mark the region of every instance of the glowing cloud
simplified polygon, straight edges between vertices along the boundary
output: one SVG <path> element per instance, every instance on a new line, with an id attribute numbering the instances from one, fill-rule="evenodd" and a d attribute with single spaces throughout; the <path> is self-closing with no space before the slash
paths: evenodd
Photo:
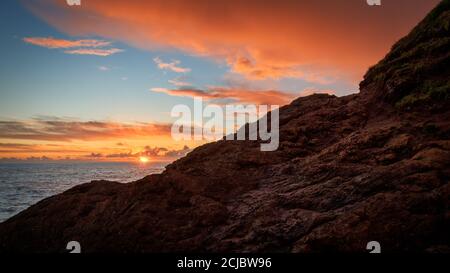
<path id="1" fill-rule="evenodd" d="M 100 47 L 110 46 L 112 42 L 92 39 L 72 40 L 58 39 L 50 37 L 27 37 L 22 40 L 27 43 L 51 49 L 66 49 L 64 52 L 68 54 L 85 55 L 108 56 L 117 53 L 124 51 L 122 49 L 114 48 L 103 49 Z"/>
<path id="2" fill-rule="evenodd" d="M 38 118 L 28 121 L 0 121 L 0 139 L 42 140 L 45 141 L 63 141 L 81 140 L 85 141 L 102 140 L 131 137 L 135 138 L 142 137 L 148 137 L 158 135 L 169 135 L 171 124 L 137 123 L 124 123 L 96 121 L 80 121 L 60 119 L 45 119 Z"/>
<path id="3" fill-rule="evenodd" d="M 355 82 L 359 80 L 367 68 L 383 56 L 394 42 L 409 31 L 440 0 L 409 0 L 387 1 L 381 6 L 374 8 L 362 0 L 332 1 L 323 0 L 309 1 L 276 0 L 258 1 L 240 1 L 236 0 L 222 1 L 199 0 L 195 1 L 175 0 L 170 1 L 162 0 L 145 1 L 141 0 L 94 0 L 86 1 L 81 8 L 73 9 L 64 4 L 63 1 L 44 0 L 31 2 L 27 6 L 36 14 L 55 27 L 72 35 L 94 34 L 113 39 L 121 40 L 140 48 L 151 49 L 174 49 L 183 51 L 189 54 L 216 59 L 228 65 L 232 72 L 239 73 L 251 79 L 280 78 L 299 78 L 312 82 L 330 82 L 337 78 L 345 78 Z M 169 66 L 182 73 L 188 71 L 184 69 L 179 70 L 176 63 Z"/>
<path id="4" fill-rule="evenodd" d="M 189 68 L 184 68 L 177 65 L 181 64 L 179 60 L 175 60 L 171 62 L 167 63 L 168 62 L 164 62 L 158 57 L 157 57 L 153 59 L 154 61 L 157 65 L 159 69 L 166 70 L 170 70 L 177 73 L 186 73 L 191 71 L 191 69 Z"/>
<path id="5" fill-rule="evenodd" d="M 296 97 L 296 94 L 286 92 L 271 90 L 249 90 L 237 88 L 211 87 L 210 89 L 206 90 L 184 88 L 178 89 L 152 88 L 151 91 L 168 94 L 172 96 L 189 97 L 193 97 L 197 96 L 202 97 L 207 100 L 231 99 L 237 103 L 247 103 L 263 105 L 264 104 L 268 105 L 272 104 L 279 105 L 284 105 L 288 103 Z"/>
<path id="6" fill-rule="evenodd" d="M 39 46 L 53 49 L 62 48 L 88 47 L 99 47 L 110 46 L 111 42 L 100 40 L 91 39 L 77 40 L 72 40 L 58 39 L 50 37 L 25 37 L 23 40 L 27 43 Z"/>

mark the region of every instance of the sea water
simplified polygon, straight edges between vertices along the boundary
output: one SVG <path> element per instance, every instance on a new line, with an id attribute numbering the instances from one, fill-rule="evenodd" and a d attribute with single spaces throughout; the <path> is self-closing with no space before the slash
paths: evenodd
<path id="1" fill-rule="evenodd" d="M 127 162 L 50 162 L 41 162 L 39 163 L 0 163 L 0 222 L 5 220 L 43 199 L 56 194 L 60 193 L 77 185 L 95 180 L 104 180 L 115 181 L 125 183 L 134 181 L 151 174 L 163 172 L 165 163 L 143 164 Z"/>

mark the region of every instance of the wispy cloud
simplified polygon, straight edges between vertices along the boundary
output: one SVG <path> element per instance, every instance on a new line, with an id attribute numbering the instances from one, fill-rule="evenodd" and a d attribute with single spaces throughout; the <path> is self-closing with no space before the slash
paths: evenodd
<path id="1" fill-rule="evenodd" d="M 27 43 L 43 47 L 54 49 L 62 48 L 64 49 L 68 48 L 87 47 L 103 47 L 111 45 L 111 42 L 102 40 L 90 39 L 73 40 L 59 39 L 54 38 L 50 37 L 26 37 L 22 39 Z"/>
<path id="2" fill-rule="evenodd" d="M 172 96 L 187 97 L 202 97 L 206 99 L 210 99 L 217 98 L 217 97 L 213 92 L 209 92 L 199 89 L 182 89 L 184 88 L 176 89 L 172 89 L 162 88 L 156 87 L 158 88 L 152 88 L 151 91 L 160 93 L 164 93 Z"/>
<path id="3" fill-rule="evenodd" d="M 98 49 L 82 48 L 84 49 L 79 49 L 69 50 L 63 51 L 68 54 L 82 55 L 86 55 L 105 56 L 109 56 L 117 53 L 124 52 L 122 51 L 124 50 L 115 48 L 107 49 Z"/>
<path id="4" fill-rule="evenodd" d="M 114 48 L 103 48 L 113 45 L 110 41 L 99 40 L 95 39 L 68 40 L 64 39 L 59 39 L 51 37 L 24 37 L 23 41 L 30 44 L 39 46 L 51 49 L 65 49 L 64 53 L 70 54 L 83 55 L 108 56 L 124 51 L 122 49 Z"/>
<path id="5" fill-rule="evenodd" d="M 88 152 L 81 149 L 71 149 L 71 146 L 66 145 L 48 144 L 34 144 L 12 143 L 0 143 L 0 154 L 11 153 L 17 154 L 42 153 L 73 153 L 75 150 L 77 153 L 84 152 Z"/>
<path id="6" fill-rule="evenodd" d="M 212 87 L 206 90 L 190 88 L 171 89 L 163 88 L 152 88 L 151 91 L 168 94 L 172 96 L 187 97 L 201 97 L 206 100 L 218 100 L 225 99 L 232 100 L 237 103 L 251 103 L 263 105 L 266 104 L 271 104 L 284 105 L 288 103 L 296 97 L 296 94 L 281 91 L 271 90 L 250 90 L 238 88 Z"/>
<path id="7" fill-rule="evenodd" d="M 178 66 L 181 62 L 178 60 L 174 60 L 171 62 L 165 62 L 158 57 L 157 57 L 153 59 L 154 61 L 157 65 L 159 69 L 166 70 L 170 70 L 177 73 L 187 73 L 191 71 L 191 69 Z"/>
<path id="8" fill-rule="evenodd" d="M 186 81 L 185 81 L 179 77 L 176 78 L 171 80 L 168 80 L 169 83 L 177 87 L 183 87 L 192 86 L 192 84 Z"/>
<path id="9" fill-rule="evenodd" d="M 5 148 L 18 149 L 27 148 L 31 146 L 33 146 L 28 144 L 12 143 L 0 143 L 0 148 Z"/>
<path id="10" fill-rule="evenodd" d="M 108 71 L 111 69 L 109 67 L 105 66 L 98 66 L 98 68 L 97 66 L 98 70 L 103 71 Z"/>

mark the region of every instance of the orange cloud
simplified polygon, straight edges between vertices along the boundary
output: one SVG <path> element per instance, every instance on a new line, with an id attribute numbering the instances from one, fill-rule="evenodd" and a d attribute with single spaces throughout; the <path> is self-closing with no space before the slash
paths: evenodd
<path id="1" fill-rule="evenodd" d="M 172 72 L 181 73 L 186 73 L 191 71 L 191 69 L 178 66 L 180 63 L 180 61 L 179 60 L 175 60 L 171 62 L 167 63 L 168 62 L 164 62 L 158 57 L 157 57 L 153 59 L 156 64 L 157 64 L 158 68 L 164 70 L 164 69 L 174 71 Z"/>
<path id="2" fill-rule="evenodd" d="M 71 147 L 66 145 L 44 144 L 34 144 L 12 143 L 0 143 L 0 154 L 6 154 L 4 153 L 13 154 L 20 154 L 25 153 L 27 154 L 35 152 L 42 153 L 73 153 L 74 151 L 78 152 L 88 152 L 78 148 L 76 150 L 70 149 Z"/>
<path id="3" fill-rule="evenodd" d="M 165 93 L 172 96 L 189 97 L 202 97 L 203 99 L 210 100 L 231 99 L 238 103 L 248 103 L 262 105 L 284 105 L 293 100 L 296 96 L 296 94 L 286 92 L 271 90 L 250 90 L 238 88 L 213 87 L 207 90 L 203 90 L 190 88 L 173 89 L 159 88 L 152 88 L 151 91 Z"/>
<path id="4" fill-rule="evenodd" d="M 85 141 L 104 140 L 130 137 L 131 138 L 148 137 L 160 135 L 170 135 L 171 124 L 137 123 L 132 124 L 128 123 L 93 121 L 76 121 L 60 119 L 38 119 L 40 118 L 29 121 L 0 121 L 0 139 L 10 139 L 52 141 L 66 141 L 81 140 Z"/>
<path id="5" fill-rule="evenodd" d="M 0 160 L 23 160 L 27 159 L 34 160 L 89 160 L 112 161 L 134 161 L 141 156 L 149 157 L 158 161 L 172 160 L 185 154 L 191 150 L 188 146 L 195 147 L 207 141 L 189 141 L 175 142 L 171 137 L 171 123 L 151 123 L 137 122 L 131 123 L 103 121 L 82 121 L 64 118 L 40 116 L 29 120 L 0 120 Z"/>
<path id="6" fill-rule="evenodd" d="M 73 40 L 57 39 L 50 37 L 47 38 L 43 37 L 27 37 L 22 40 L 27 43 L 35 45 L 52 49 L 68 49 L 63 52 L 68 54 L 85 55 L 108 56 L 117 53 L 124 51 L 116 48 L 103 49 L 98 47 L 103 47 L 111 45 L 111 42 L 101 40 L 91 39 Z"/>
<path id="7" fill-rule="evenodd" d="M 16 121 L 6 120 L 0 120 L 0 160 L 23 160 L 29 158 L 33 160 L 46 158 L 46 159 L 65 160 L 69 159 L 80 160 L 133 161 L 140 156 L 150 157 L 162 161 L 177 158 L 191 150 L 184 145 L 195 147 L 205 142 L 192 141 L 176 142 L 171 138 L 171 124 L 144 123 L 140 122 L 131 123 L 100 121 L 82 121 L 53 117 L 39 117 L 29 120 Z"/>
<path id="8" fill-rule="evenodd" d="M 139 148 L 137 147 L 133 148 L 138 152 L 133 152 L 132 149 L 123 148 L 118 150 L 110 149 L 109 150 L 101 147 L 91 147 L 81 144 L 74 145 L 64 144 L 33 144 L 11 143 L 0 143 L 0 155 L 7 155 L 10 157 L 0 157 L 0 161 L 9 160 L 50 160 L 61 159 L 66 160 L 69 158 L 77 160 L 105 160 L 109 161 L 122 160 L 135 160 L 140 157 L 143 156 L 153 159 L 162 160 L 173 160 L 183 156 L 192 150 L 186 145 L 178 149 L 158 146 L 152 147 L 148 145 Z"/>
<path id="9" fill-rule="evenodd" d="M 190 54 L 212 58 L 227 63 L 232 72 L 240 73 L 251 79 L 280 78 L 287 77 L 304 79 L 313 82 L 327 82 L 343 77 L 358 80 L 368 67 L 380 59 L 394 42 L 408 32 L 439 0 L 408 0 L 386 1 L 380 6 L 370 6 L 363 0 L 330 1 L 326 0 L 306 1 L 279 0 L 253 1 L 243 1 L 237 0 L 221 1 L 199 0 L 195 1 L 175 0 L 128 0 L 92 0 L 83 2 L 82 7 L 74 9 L 57 0 L 43 0 L 28 3 L 28 7 L 36 14 L 59 29 L 73 35 L 93 34 L 126 42 L 138 47 L 148 49 L 172 49 L 181 50 Z"/>
<path id="10" fill-rule="evenodd" d="M 23 40 L 28 43 L 39 46 L 53 49 L 62 48 L 88 47 L 99 47 L 110 46 L 111 42 L 100 40 L 91 39 L 73 40 L 58 39 L 50 37 L 25 37 Z"/>

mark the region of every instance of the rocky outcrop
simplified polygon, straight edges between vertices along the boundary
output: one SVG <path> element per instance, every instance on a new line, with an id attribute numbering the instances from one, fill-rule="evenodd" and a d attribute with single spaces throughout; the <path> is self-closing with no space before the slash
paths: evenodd
<path id="1" fill-rule="evenodd" d="M 449 1 L 444 1 L 406 37 L 398 42 L 384 60 L 370 69 L 361 85 L 360 94 L 343 97 L 316 95 L 300 98 L 280 109 L 280 148 L 273 152 L 261 152 L 259 143 L 252 141 L 220 141 L 202 146 L 170 165 L 162 174 L 152 175 L 128 184 L 100 181 L 84 184 L 42 201 L 0 225 L 0 252 L 64 252 L 67 241 L 80 241 L 84 252 L 168 252 L 172 251 L 221 252 L 320 252 L 324 251 L 363 252 L 368 241 L 379 241 L 384 252 L 449 252 L 450 149 L 449 74 Z"/>

